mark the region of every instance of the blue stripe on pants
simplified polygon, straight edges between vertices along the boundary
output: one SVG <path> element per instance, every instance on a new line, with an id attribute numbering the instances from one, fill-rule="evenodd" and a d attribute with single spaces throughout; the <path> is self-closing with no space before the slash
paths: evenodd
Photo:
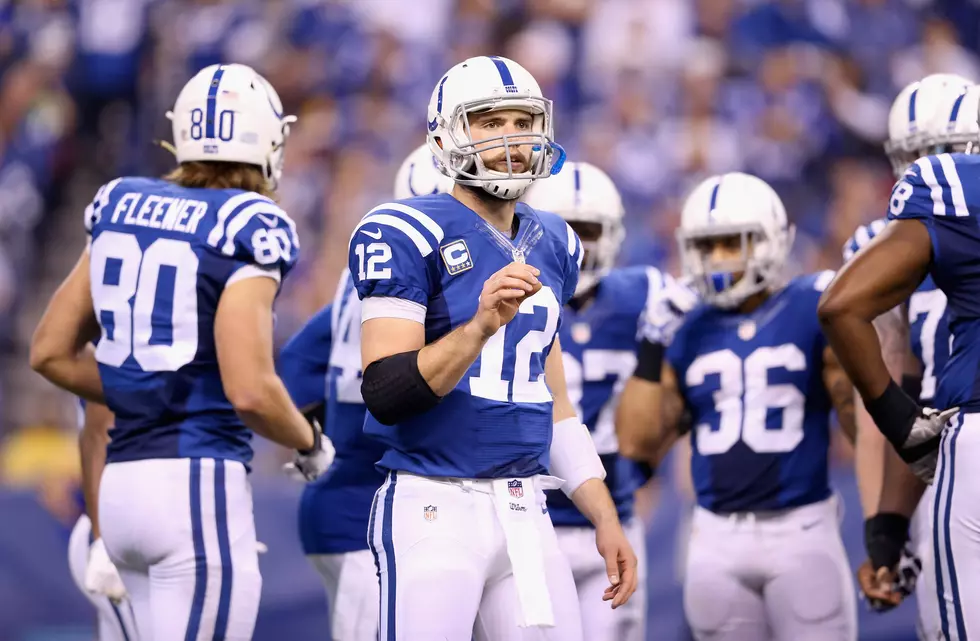
<path id="1" fill-rule="evenodd" d="M 944 448 L 945 444 L 942 438 L 940 446 L 940 457 L 938 478 L 933 481 L 936 485 L 934 504 L 933 525 L 933 551 L 935 563 L 936 584 L 941 628 L 945 639 L 949 639 L 949 624 L 944 593 L 943 564 L 939 546 L 940 538 L 940 526 L 942 522 L 940 509 L 941 505 L 943 484 L 947 469 L 947 463 Z"/>
<path id="2" fill-rule="evenodd" d="M 207 566 L 204 542 L 201 508 L 201 459 L 190 459 L 190 505 L 192 533 L 196 568 L 195 585 L 190 614 L 185 636 L 185 641 L 195 641 L 199 632 L 207 586 Z"/>
<path id="3" fill-rule="evenodd" d="M 228 623 L 233 579 L 233 569 L 230 548 L 227 512 L 225 472 L 225 460 L 215 460 L 214 484 L 215 510 L 217 537 L 221 566 L 221 585 L 213 641 L 224 641 Z"/>
<path id="4" fill-rule="evenodd" d="M 111 600 L 111 599 L 107 599 L 112 609 L 118 623 L 120 631 L 125 641 L 131 641 L 125 623 L 119 610 L 116 604 Z"/>
<path id="5" fill-rule="evenodd" d="M 951 547 L 951 531 L 950 527 L 952 494 L 954 489 L 955 469 L 955 452 L 956 440 L 959 434 L 963 419 L 961 414 L 956 426 L 951 428 L 949 460 L 949 472 L 945 512 L 943 522 L 946 551 L 946 561 L 950 578 L 950 589 L 954 608 L 957 637 L 962 641 L 966 641 L 965 625 L 958 587 L 958 582 Z"/>
<path id="6" fill-rule="evenodd" d="M 382 523 L 382 545 L 385 552 L 388 578 L 387 629 L 387 641 L 396 641 L 395 613 L 396 609 L 396 569 L 392 535 L 393 503 L 395 487 L 397 480 L 397 471 L 390 471 L 390 484 L 386 493 L 384 511 Z"/>

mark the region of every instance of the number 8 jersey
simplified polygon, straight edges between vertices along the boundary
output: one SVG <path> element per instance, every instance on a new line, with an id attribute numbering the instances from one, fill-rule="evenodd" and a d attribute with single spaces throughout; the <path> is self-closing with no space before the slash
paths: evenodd
<path id="1" fill-rule="evenodd" d="M 582 250 L 578 237 L 559 216 L 518 203 L 516 213 L 519 226 L 515 239 L 522 239 L 531 229 L 540 228 L 540 237 L 527 253 L 526 262 L 540 270 L 541 291 L 523 301 L 515 318 L 488 340 L 481 354 L 455 387 L 435 408 L 395 426 L 383 426 L 368 412 L 364 430 L 387 445 L 380 467 L 428 476 L 475 478 L 524 477 L 547 472 L 553 420 L 551 395 L 544 379 L 544 366 L 560 323 L 562 308 L 575 290 Z M 492 234 L 481 217 L 447 193 L 384 204 L 370 211 L 356 227 L 350 241 L 349 264 L 362 305 L 362 320 L 389 317 L 413 319 L 423 324 L 428 345 L 473 318 L 486 279 L 514 260 L 504 238 Z"/>
<path id="2" fill-rule="evenodd" d="M 228 285 L 244 278 L 260 276 L 281 280 L 295 263 L 299 249 L 294 223 L 272 200 L 250 191 L 184 188 L 162 179 L 120 178 L 103 186 L 85 212 L 85 226 L 90 235 L 90 271 L 93 306 L 102 331 L 96 352 L 107 403 L 117 417 L 106 459 L 111 462 L 156 458 L 208 457 L 235 460 L 247 465 L 251 458 L 251 431 L 244 427 L 224 393 L 215 350 L 214 321 L 221 294 Z"/>
<path id="3" fill-rule="evenodd" d="M 692 475 L 699 506 L 717 513 L 788 509 L 813 503 L 829 497 L 828 470 L 829 425 L 832 404 L 823 383 L 823 354 L 827 344 L 817 319 L 816 308 L 822 289 L 831 281 L 831 271 L 797 278 L 746 315 L 702 305 L 689 313 L 665 355 L 677 377 L 679 390 L 692 414 Z"/>

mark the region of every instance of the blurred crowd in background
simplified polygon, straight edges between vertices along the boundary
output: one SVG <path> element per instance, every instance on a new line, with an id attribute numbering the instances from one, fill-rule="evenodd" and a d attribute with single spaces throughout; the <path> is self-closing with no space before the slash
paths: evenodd
<path id="1" fill-rule="evenodd" d="M 78 510 L 63 482 L 77 476 L 74 434 L 76 415 L 72 399 L 54 390 L 26 368 L 26 347 L 42 308 L 85 244 L 81 213 L 99 185 L 116 175 L 164 173 L 174 160 L 156 141 L 172 138 L 166 113 L 184 82 L 199 69 L 212 63 L 239 62 L 254 66 L 277 87 L 288 112 L 300 117 L 289 140 L 281 203 L 299 225 L 303 258 L 279 298 L 276 331 L 280 344 L 330 297 L 345 261 L 349 230 L 367 210 L 390 196 L 395 170 L 406 155 L 424 140 L 427 103 L 442 72 L 468 56 L 497 54 L 516 59 L 534 75 L 555 105 L 557 139 L 574 159 L 588 160 L 608 171 L 624 194 L 628 233 L 622 264 L 653 264 L 677 273 L 675 233 L 681 202 L 689 189 L 708 174 L 742 169 L 773 183 L 798 228 L 793 267 L 799 271 L 838 267 L 841 246 L 858 224 L 882 215 L 893 179 L 882 151 L 890 102 L 904 85 L 932 72 L 950 72 L 980 81 L 980 0 L 0 0 L 0 374 L 0 484 L 41 488 L 46 506 L 69 524 Z M 274 470 L 275 453 L 259 451 L 256 472 Z"/>
<path id="2" fill-rule="evenodd" d="M 157 142 L 172 137 L 165 114 L 185 80 L 204 65 L 234 61 L 252 65 L 270 79 L 298 121 L 289 142 L 281 203 L 299 224 L 304 254 L 278 302 L 277 337 L 282 342 L 332 295 L 352 225 L 366 211 L 389 196 L 395 170 L 405 155 L 424 140 L 427 99 L 442 73 L 455 62 L 473 55 L 500 54 L 523 63 L 555 102 L 556 135 L 573 159 L 589 160 L 608 171 L 624 194 L 629 232 L 620 262 L 652 264 L 677 272 L 675 230 L 679 207 L 688 189 L 706 175 L 735 169 L 754 173 L 777 187 L 798 230 L 794 258 L 797 271 L 837 267 L 842 243 L 858 224 L 880 215 L 893 180 L 881 150 L 890 102 L 902 86 L 932 72 L 949 72 L 980 80 L 980 0 L 0 0 L 0 354 L 4 354 L 3 431 L 9 438 L 28 425 L 35 435 L 73 427 L 73 403 L 26 370 L 25 346 L 46 299 L 85 243 L 79 214 L 100 183 L 119 175 L 164 173 L 174 160 Z"/>

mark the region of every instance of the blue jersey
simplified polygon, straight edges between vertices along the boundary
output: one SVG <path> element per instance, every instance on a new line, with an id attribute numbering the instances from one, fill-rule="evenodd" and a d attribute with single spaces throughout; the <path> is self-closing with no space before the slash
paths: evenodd
<path id="1" fill-rule="evenodd" d="M 488 340 L 479 357 L 449 394 L 435 408 L 395 426 L 383 426 L 368 413 L 364 430 L 388 446 L 379 464 L 384 468 L 429 476 L 476 478 L 524 477 L 547 472 L 553 419 L 551 394 L 544 379 L 544 366 L 560 324 L 562 309 L 575 290 L 582 251 L 580 240 L 562 218 L 518 203 L 516 209 L 519 226 L 513 241 L 491 229 L 484 220 L 449 194 L 413 198 L 376 207 L 360 222 L 350 241 L 349 263 L 366 317 L 392 315 L 395 308 L 425 323 L 426 343 L 431 343 L 473 318 L 487 278 L 513 261 L 514 246 L 529 246 L 525 261 L 540 270 L 541 291 L 523 301 L 515 318 Z"/>
<path id="2" fill-rule="evenodd" d="M 931 276 L 927 276 L 910 298 L 907 305 L 907 318 L 909 326 L 911 351 L 923 366 L 921 389 L 919 399 L 922 404 L 932 406 L 937 388 L 937 380 L 941 375 L 949 356 L 950 346 L 950 335 L 946 310 L 946 296 L 935 284 Z M 844 246 L 843 255 L 845 261 L 849 260 L 863 247 L 884 230 L 887 223 L 887 219 L 878 219 L 868 225 L 859 227 Z"/>
<path id="3" fill-rule="evenodd" d="M 261 275 L 283 279 L 298 257 L 299 246 L 293 221 L 271 200 L 250 191 L 183 188 L 161 179 L 120 178 L 103 186 L 85 212 L 85 226 L 91 236 L 90 257 L 91 290 L 95 312 L 102 329 L 96 353 L 107 404 L 116 416 L 106 461 L 113 462 L 156 458 L 209 457 L 249 462 L 251 458 L 251 432 L 244 427 L 224 393 L 215 349 L 214 322 L 220 296 L 228 284 L 240 278 Z"/>
<path id="4" fill-rule="evenodd" d="M 692 477 L 700 506 L 718 513 L 786 509 L 814 503 L 829 497 L 828 472 L 829 427 L 832 405 L 822 379 L 823 357 L 827 342 L 818 323 L 816 309 L 820 294 L 832 278 L 832 271 L 796 278 L 750 313 L 744 314 L 701 305 L 689 313 L 665 355 L 675 372 L 681 394 L 692 415 Z"/>
<path id="5" fill-rule="evenodd" d="M 659 271 L 651 267 L 632 267 L 612 271 L 601 279 L 588 306 L 576 311 L 571 305 L 566 306 L 560 334 L 565 377 L 569 396 L 583 422 L 588 428 L 606 471 L 606 481 L 622 522 L 626 522 L 632 517 L 635 491 L 648 480 L 638 464 L 620 456 L 615 430 L 615 413 L 620 393 L 635 369 L 637 358 L 639 323 L 651 293 L 658 290 L 664 279 Z M 562 491 L 548 491 L 548 506 L 552 521 L 557 526 L 590 526 L 589 522 Z"/>
<path id="6" fill-rule="evenodd" d="M 930 273 L 935 284 L 946 296 L 948 328 L 951 336 L 949 358 L 940 376 L 933 404 L 942 408 L 956 406 L 967 412 L 980 412 L 980 265 L 980 156 L 961 154 L 942 154 L 919 158 L 893 188 L 889 214 L 890 219 L 911 219 L 921 221 L 929 231 L 932 247 Z"/>
<path id="7" fill-rule="evenodd" d="M 385 449 L 362 433 L 366 409 L 360 394 L 360 304 L 348 273 L 345 269 L 334 302 L 315 315 L 284 347 L 280 355 L 280 370 L 283 380 L 295 403 L 301 407 L 326 403 L 324 431 L 334 444 L 337 455 L 325 475 L 306 485 L 300 502 L 299 523 L 301 541 L 305 554 L 337 554 L 367 549 L 368 520 L 374 495 L 385 479 L 375 465 Z"/>

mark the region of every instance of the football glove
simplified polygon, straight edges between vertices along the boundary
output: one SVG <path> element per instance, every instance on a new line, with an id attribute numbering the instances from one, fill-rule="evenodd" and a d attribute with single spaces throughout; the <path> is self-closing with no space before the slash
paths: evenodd
<path id="1" fill-rule="evenodd" d="M 902 552 L 901 558 L 897 568 L 893 590 L 897 593 L 901 595 L 903 599 L 914 593 L 918 577 L 922 570 L 922 560 L 906 545 Z"/>
<path id="2" fill-rule="evenodd" d="M 942 433 L 949 420 L 959 411 L 958 407 L 942 410 L 927 408 L 920 408 L 907 438 L 898 452 L 902 459 L 908 464 L 910 469 L 924 482 L 928 484 L 932 482 L 938 461 L 940 442 Z"/>
<path id="3" fill-rule="evenodd" d="M 299 481 L 308 482 L 316 479 L 326 472 L 335 457 L 335 450 L 329 438 L 324 435 L 318 420 L 312 419 L 311 424 L 314 434 L 314 445 L 310 450 L 302 451 L 297 451 L 292 462 L 285 464 L 283 468 L 287 475 Z"/>
<path id="4" fill-rule="evenodd" d="M 664 284 L 658 291 L 653 294 L 644 313 L 641 326 L 640 337 L 654 343 L 669 345 L 673 338 L 674 334 L 681 325 L 685 314 L 689 312 L 698 302 L 698 297 L 695 291 L 683 282 L 664 273 Z"/>
<path id="5" fill-rule="evenodd" d="M 85 573 L 84 582 L 86 590 L 92 594 L 106 596 L 114 602 L 118 602 L 128 597 L 127 592 L 117 569 L 109 557 L 104 545 L 103 541 L 100 537 L 92 543 L 89 549 L 88 561 Z"/>

